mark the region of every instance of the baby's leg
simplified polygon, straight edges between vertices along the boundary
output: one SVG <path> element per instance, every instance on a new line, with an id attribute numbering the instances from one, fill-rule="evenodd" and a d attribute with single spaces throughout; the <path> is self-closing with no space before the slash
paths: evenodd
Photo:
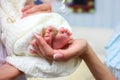
<path id="1" fill-rule="evenodd" d="M 55 49 L 59 49 L 63 48 L 72 41 L 72 39 L 71 35 L 72 35 L 70 31 L 68 29 L 61 27 L 58 31 L 57 35 L 56 36 L 53 40 L 52 47 Z"/>

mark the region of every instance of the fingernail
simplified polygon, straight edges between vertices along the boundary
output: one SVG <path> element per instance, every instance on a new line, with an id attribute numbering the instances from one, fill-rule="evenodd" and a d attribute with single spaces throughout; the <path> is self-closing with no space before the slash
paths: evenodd
<path id="1" fill-rule="evenodd" d="M 54 54 L 53 57 L 54 60 L 58 60 L 62 58 L 63 58 L 63 54 Z"/>

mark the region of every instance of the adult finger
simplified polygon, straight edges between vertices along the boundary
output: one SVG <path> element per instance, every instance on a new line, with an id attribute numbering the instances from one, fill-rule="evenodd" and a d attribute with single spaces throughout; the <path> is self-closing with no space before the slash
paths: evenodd
<path id="1" fill-rule="evenodd" d="M 42 46 L 43 45 L 39 44 L 39 40 L 37 39 L 35 39 L 35 41 L 33 45 L 34 49 L 37 53 L 39 55 L 43 57 L 45 57 L 45 54 L 43 50 L 42 51 Z M 38 34 L 33 34 L 36 36 L 40 37 L 40 35 Z M 42 41 L 43 41 L 43 40 L 42 39 Z"/>
<path id="2" fill-rule="evenodd" d="M 51 11 L 51 6 L 48 4 L 45 3 L 40 5 L 35 5 L 35 6 L 25 11 L 26 14 L 30 14 L 38 12 L 45 11 L 46 12 L 47 11 Z"/>
<path id="3" fill-rule="evenodd" d="M 41 36 L 37 35 L 34 36 L 36 37 L 38 44 L 41 46 L 39 46 L 41 50 L 41 51 L 44 55 L 46 58 L 51 59 L 53 58 L 53 50 L 44 40 Z"/>
<path id="4" fill-rule="evenodd" d="M 34 6 L 36 5 L 32 4 L 30 5 L 24 6 L 21 10 L 21 12 L 24 12 L 29 9 L 33 7 Z"/>
<path id="5" fill-rule="evenodd" d="M 31 44 L 33 48 L 33 49 L 30 50 L 30 53 L 39 55 L 40 57 L 44 57 L 42 53 L 41 49 L 39 49 L 39 45 L 38 47 L 37 42 L 35 38 L 31 43 Z"/>

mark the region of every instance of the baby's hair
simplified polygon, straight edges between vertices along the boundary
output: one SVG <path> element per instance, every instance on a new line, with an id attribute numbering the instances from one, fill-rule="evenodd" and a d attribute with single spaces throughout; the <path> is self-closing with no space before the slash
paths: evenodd
<path id="1" fill-rule="evenodd" d="M 56 34 L 57 36 L 58 30 L 54 27 L 52 27 L 53 33 L 54 31 L 53 38 L 55 38 Z M 42 31 L 42 37 L 44 37 L 46 30 L 46 28 L 43 28 Z"/>

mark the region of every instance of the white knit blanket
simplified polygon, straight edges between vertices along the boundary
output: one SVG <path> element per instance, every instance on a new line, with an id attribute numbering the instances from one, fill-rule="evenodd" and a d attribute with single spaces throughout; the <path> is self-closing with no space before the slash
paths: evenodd
<path id="1" fill-rule="evenodd" d="M 74 71 L 75 71 L 78 66 L 80 62 L 81 61 L 79 61 L 76 66 L 76 59 L 72 59 L 66 62 L 59 62 L 53 61 L 53 63 L 51 64 L 45 59 L 41 58 L 41 57 L 30 54 L 30 47 L 31 49 L 30 41 L 33 39 L 34 33 L 41 33 L 39 32 L 43 29 L 42 28 L 47 26 L 52 25 L 58 29 L 62 26 L 63 27 L 68 28 L 71 32 L 70 27 L 66 20 L 61 16 L 55 13 L 41 13 L 39 14 L 33 15 L 19 20 L 16 22 L 10 25 L 5 27 L 4 29 L 2 39 L 5 41 L 3 41 L 9 55 L 6 60 L 7 60 L 7 62 L 11 64 L 17 68 L 22 71 L 29 77 L 56 77 L 65 76 L 70 74 Z"/>

